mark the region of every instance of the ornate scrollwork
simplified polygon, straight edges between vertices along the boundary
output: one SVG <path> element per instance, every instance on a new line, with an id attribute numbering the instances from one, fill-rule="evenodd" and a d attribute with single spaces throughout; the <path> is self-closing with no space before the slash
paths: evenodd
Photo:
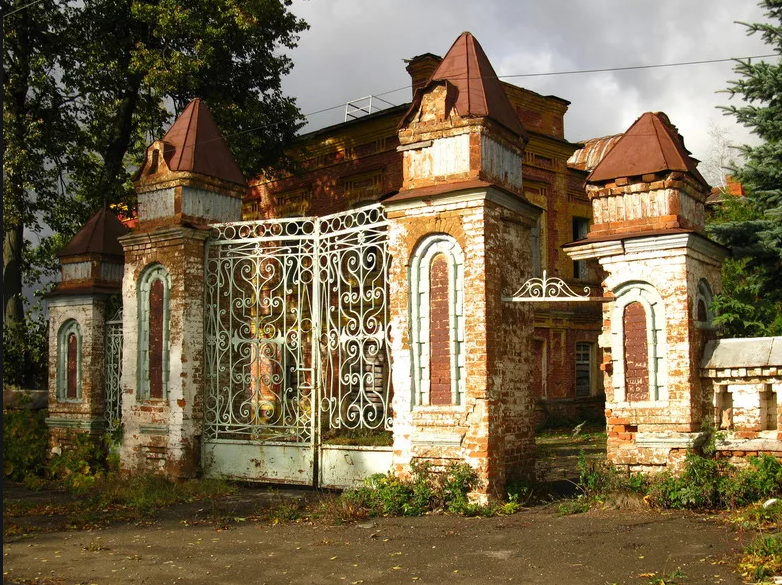
<path id="1" fill-rule="evenodd" d="M 568 284 L 560 278 L 548 278 L 545 269 L 541 278 L 534 277 L 525 282 L 511 297 L 503 297 L 503 301 L 514 302 L 539 302 L 584 301 L 595 300 L 590 295 L 590 287 L 583 287 L 584 294 L 580 294 L 572 290 Z"/>
<path id="2" fill-rule="evenodd" d="M 387 225 L 382 206 L 374 205 L 344 213 L 317 218 L 300 218 L 212 225 L 206 261 L 206 360 L 205 437 L 306 443 L 312 440 L 316 420 L 326 429 L 389 429 L 391 425 L 386 289 L 387 255 Z"/>

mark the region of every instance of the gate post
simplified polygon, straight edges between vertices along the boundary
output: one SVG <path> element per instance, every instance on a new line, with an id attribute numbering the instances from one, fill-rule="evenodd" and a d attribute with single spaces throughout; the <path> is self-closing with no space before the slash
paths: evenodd
<path id="1" fill-rule="evenodd" d="M 603 285 L 612 300 L 603 306 L 604 326 L 599 342 L 604 351 L 603 369 L 605 383 L 609 462 L 634 471 L 646 471 L 681 465 L 688 450 L 702 441 L 701 422 L 711 420 L 711 399 L 701 388 L 699 365 L 705 344 L 715 333 L 711 321 L 711 300 L 720 288 L 720 265 L 727 251 L 706 237 L 704 206 L 710 188 L 698 171 L 677 130 L 664 113 L 645 113 L 631 126 L 587 178 L 587 191 L 593 207 L 594 222 L 586 239 L 566 245 L 567 253 L 575 260 L 597 258 L 608 274 Z"/>
<path id="2" fill-rule="evenodd" d="M 138 226 L 122 240 L 126 261 L 123 282 L 123 325 L 124 337 L 122 379 L 123 440 L 120 457 L 123 470 L 161 472 L 172 478 L 194 477 L 200 465 L 200 443 L 204 390 L 204 256 L 209 222 L 234 221 L 241 219 L 241 205 L 246 183 L 205 104 L 198 99 L 191 102 L 162 139 L 154 142 L 147 150 L 146 158 L 136 176 L 135 188 L 138 195 Z"/>
<path id="3" fill-rule="evenodd" d="M 532 308 L 521 303 L 502 304 L 502 292 L 532 276 L 532 228 L 541 211 L 521 196 L 521 160 L 526 136 L 487 58 L 473 36 L 466 32 L 458 39 L 427 83 L 420 88 L 399 129 L 404 174 L 402 190 L 384 201 L 390 225 L 389 244 L 389 298 L 394 396 L 394 469 L 397 474 L 407 475 L 413 462 L 428 462 L 441 469 L 451 463 L 467 462 L 476 470 L 481 484 L 474 495 L 480 499 L 503 495 L 507 480 L 529 478 L 534 470 L 534 441 L 532 383 Z M 463 71 L 475 71 L 474 76 L 466 77 Z"/>
<path id="4" fill-rule="evenodd" d="M 99 435 L 105 431 L 105 330 L 107 297 L 120 291 L 124 252 L 116 239 L 128 231 L 110 211 L 102 210 L 94 215 L 67 245 L 59 252 L 61 279 L 55 290 L 46 296 L 49 316 L 49 416 L 46 422 L 50 430 L 50 445 L 56 449 L 68 448 L 73 439 L 73 432 L 86 432 L 92 435 Z"/>

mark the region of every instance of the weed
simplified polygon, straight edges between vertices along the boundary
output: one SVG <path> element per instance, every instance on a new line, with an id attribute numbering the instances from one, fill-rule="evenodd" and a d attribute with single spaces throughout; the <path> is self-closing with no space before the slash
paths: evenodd
<path id="1" fill-rule="evenodd" d="M 778 500 L 768 505 L 757 503 L 739 510 L 730 520 L 739 527 L 746 530 L 753 529 L 763 530 L 782 526 L 782 500 Z"/>
<path id="2" fill-rule="evenodd" d="M 557 508 L 559 516 L 565 516 L 588 512 L 590 508 L 590 501 L 582 494 L 573 499 L 565 500 L 559 503 Z"/>
<path id="3" fill-rule="evenodd" d="M 782 533 L 771 535 L 761 536 L 744 548 L 742 559 L 739 565 L 739 570 L 746 579 L 751 579 L 757 582 L 763 581 L 768 577 L 782 573 Z"/>
<path id="4" fill-rule="evenodd" d="M 687 456 L 683 473 L 678 476 L 668 472 L 660 473 L 651 481 L 648 500 L 653 505 L 665 508 L 692 509 L 730 509 L 740 506 L 744 506 L 765 498 L 782 495 L 782 464 L 774 457 L 767 455 L 749 458 L 749 464 L 747 468 L 739 470 L 729 464 L 702 457 L 691 453 Z"/>
<path id="5" fill-rule="evenodd" d="M 677 585 L 681 579 L 686 579 L 687 575 L 680 569 L 682 568 L 678 568 L 671 573 L 663 575 L 659 577 L 655 576 L 651 578 L 648 582 L 649 585 Z"/>
<path id="6" fill-rule="evenodd" d="M 300 502 L 296 501 L 292 502 L 288 501 L 289 502 L 282 502 L 273 507 L 267 514 L 267 518 L 272 521 L 273 524 L 277 524 L 299 520 L 303 517 L 303 508 Z"/>
<path id="7" fill-rule="evenodd" d="M 417 516 L 428 512 L 445 510 L 454 513 L 472 515 L 483 513 L 483 507 L 470 502 L 468 494 L 479 485 L 475 471 L 467 464 L 451 464 L 441 471 L 434 470 L 430 464 L 414 462 L 411 466 L 411 476 L 406 479 L 397 477 L 391 474 L 376 474 L 367 479 L 364 485 L 356 489 L 345 491 L 339 498 L 340 502 L 324 504 L 329 509 L 333 518 L 343 521 L 368 516 Z"/>

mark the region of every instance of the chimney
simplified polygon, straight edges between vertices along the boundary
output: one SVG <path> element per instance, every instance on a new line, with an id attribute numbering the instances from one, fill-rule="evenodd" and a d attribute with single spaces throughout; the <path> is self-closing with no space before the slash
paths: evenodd
<path id="1" fill-rule="evenodd" d="M 411 78 L 412 84 L 412 94 L 414 96 L 417 89 L 421 87 L 427 82 L 442 60 L 442 57 L 430 53 L 426 53 L 412 58 L 403 60 L 407 63 L 406 69 Z"/>

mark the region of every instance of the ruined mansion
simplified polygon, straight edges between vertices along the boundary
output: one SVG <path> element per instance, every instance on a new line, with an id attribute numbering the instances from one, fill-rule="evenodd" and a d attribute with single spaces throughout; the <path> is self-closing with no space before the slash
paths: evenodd
<path id="1" fill-rule="evenodd" d="M 673 123 L 662 113 L 643 113 L 624 134 L 573 144 L 563 138 L 567 101 L 500 82 L 476 38 L 464 32 L 442 58 L 429 53 L 408 60 L 413 100 L 304 135 L 292 153 L 300 172 L 243 177 L 204 102 L 194 99 L 162 138 L 152 143 L 136 176 L 138 211 L 133 221 L 123 223 L 107 209 L 96 214 L 60 253 L 61 281 L 48 298 L 50 318 L 49 428 L 52 446 L 69 444 L 75 432 L 112 433 L 124 471 L 156 471 L 177 478 L 204 475 L 343 488 L 379 472 L 408 473 L 412 462 L 468 462 L 482 478 L 482 494 L 500 494 L 509 480 L 529 478 L 534 470 L 535 428 L 547 420 L 606 419 L 609 462 L 631 470 L 675 469 L 705 438 L 704 427 L 722 428 L 717 456 L 735 459 L 762 452 L 782 457 L 782 338 L 720 340 L 712 324 L 711 299 L 720 290 L 720 264 L 728 252 L 705 235 L 704 204 L 710 190 Z"/>

